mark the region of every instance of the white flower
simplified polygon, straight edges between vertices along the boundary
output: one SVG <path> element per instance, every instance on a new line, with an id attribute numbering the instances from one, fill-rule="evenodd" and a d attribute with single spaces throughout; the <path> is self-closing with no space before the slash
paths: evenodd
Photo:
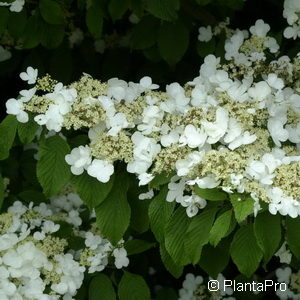
<path id="1" fill-rule="evenodd" d="M 218 107 L 216 111 L 216 120 L 215 122 L 201 121 L 201 123 L 205 131 L 208 136 L 207 141 L 209 144 L 213 144 L 220 140 L 223 137 L 227 130 L 228 126 L 229 119 L 228 112 L 227 110 L 221 107 Z"/>
<path id="2" fill-rule="evenodd" d="M 22 97 L 21 96 L 20 101 L 25 102 L 26 102 L 30 101 L 35 94 L 36 93 L 36 89 L 34 86 L 34 88 L 27 90 L 22 90 L 21 89 L 20 94 Z"/>
<path id="3" fill-rule="evenodd" d="M 115 258 L 115 265 L 117 269 L 121 269 L 123 267 L 127 267 L 129 264 L 129 260 L 127 256 L 127 251 L 123 248 L 117 248 L 113 250 L 113 255 Z"/>
<path id="4" fill-rule="evenodd" d="M 152 78 L 148 76 L 143 77 L 140 81 L 140 84 L 141 86 L 144 90 L 149 89 L 151 90 L 159 88 L 159 85 L 155 84 L 152 83 Z"/>
<path id="5" fill-rule="evenodd" d="M 93 250 L 97 249 L 97 247 L 101 244 L 102 240 L 102 239 L 99 235 L 95 235 L 91 232 L 86 232 L 85 235 L 85 245 L 91 249 Z"/>
<path id="6" fill-rule="evenodd" d="M 24 111 L 24 108 L 23 103 L 21 100 L 17 100 L 12 98 L 12 99 L 7 100 L 6 105 L 6 112 L 9 114 L 16 115 L 18 121 L 22 123 L 24 123 L 28 122 L 29 118 L 27 112 Z"/>
<path id="7" fill-rule="evenodd" d="M 87 169 L 88 167 L 91 163 L 92 158 L 91 157 L 91 151 L 88 145 L 84 146 L 80 146 L 76 148 L 72 149 L 71 153 L 65 156 L 65 159 L 68 164 L 71 165 L 71 172 L 75 175 L 79 175 L 83 173 L 84 169 Z"/>
<path id="8" fill-rule="evenodd" d="M 193 125 L 190 124 L 186 126 L 183 133 L 179 139 L 179 143 L 182 145 L 187 145 L 191 148 L 195 148 L 197 147 L 201 148 L 205 143 L 207 136 L 207 135 L 203 129 L 201 128 L 197 128 Z"/>
<path id="9" fill-rule="evenodd" d="M 91 165 L 88 166 L 87 171 L 89 175 L 96 178 L 101 182 L 105 183 L 109 181 L 110 180 L 110 176 L 114 173 L 114 165 L 109 162 L 104 160 L 94 159 L 91 164 Z"/>
<path id="10" fill-rule="evenodd" d="M 21 12 L 25 3 L 25 0 L 15 0 L 15 1 L 11 3 L 10 10 L 10 11 L 15 12 Z"/>
<path id="11" fill-rule="evenodd" d="M 250 32 L 254 35 L 259 37 L 262 38 L 266 37 L 266 35 L 269 31 L 270 30 L 270 26 L 267 24 L 261 19 L 260 19 L 256 21 L 255 25 L 250 27 Z"/>
<path id="12" fill-rule="evenodd" d="M 294 26 L 290 26 L 285 29 L 283 33 L 284 37 L 288 39 L 293 38 L 294 40 L 298 38 L 299 36 L 300 38 L 300 26 L 295 24 L 292 25 Z"/>
<path id="13" fill-rule="evenodd" d="M 20 73 L 20 77 L 23 81 L 27 81 L 29 85 L 30 84 L 34 84 L 36 81 L 38 74 L 38 70 L 36 69 L 31 68 L 33 67 L 28 67 L 26 71 L 27 72 L 24 72 Z"/>
<path id="14" fill-rule="evenodd" d="M 198 40 L 202 42 L 207 42 L 211 40 L 213 35 L 212 33 L 212 29 L 210 25 L 206 26 L 208 27 L 200 27 L 199 30 Z"/>
<path id="15" fill-rule="evenodd" d="M 249 96 L 255 100 L 256 101 L 262 101 L 271 94 L 271 89 L 268 84 L 264 81 L 261 81 L 254 84 L 254 87 L 249 88 L 248 91 Z"/>
<path id="16" fill-rule="evenodd" d="M 174 176 L 173 178 L 172 176 L 170 183 L 168 184 L 168 188 L 169 190 L 167 196 L 166 201 L 171 202 L 180 198 L 184 195 L 183 194 L 185 187 L 185 180 L 184 178 L 180 179 L 178 176 Z M 178 181 L 179 179 L 179 182 L 175 182 Z"/>
<path id="17" fill-rule="evenodd" d="M 279 90 L 283 89 L 284 85 L 284 83 L 282 79 L 280 78 L 278 78 L 277 74 L 271 73 L 272 74 L 268 74 L 267 82 L 270 86 L 271 87 L 275 89 Z"/>
<path id="18" fill-rule="evenodd" d="M 280 263 L 290 264 L 291 263 L 292 255 L 289 249 L 286 248 L 287 244 L 288 243 L 284 242 L 278 251 L 274 254 L 275 256 L 279 257 L 280 261 Z"/>
<path id="19" fill-rule="evenodd" d="M 290 277 L 292 273 L 291 269 L 290 267 L 287 267 L 283 268 L 278 268 L 276 271 L 276 275 L 279 282 L 283 282 L 287 284 L 290 282 Z"/>
<path id="20" fill-rule="evenodd" d="M 184 207 L 186 207 L 186 212 L 188 216 L 188 217 L 192 217 L 196 215 L 200 209 L 204 208 L 206 205 L 206 200 L 194 194 L 190 196 L 187 196 L 179 197 L 175 200 L 178 202 Z"/>
<path id="21" fill-rule="evenodd" d="M 138 176 L 139 182 L 139 186 L 148 184 L 154 177 L 154 175 L 147 173 L 143 173 Z"/>
<path id="22" fill-rule="evenodd" d="M 197 184 L 200 188 L 205 189 L 211 189 L 217 187 L 220 183 L 220 181 L 216 181 L 215 176 L 216 175 L 210 174 L 205 177 L 201 178 L 198 177 L 194 180 L 187 181 L 187 184 L 192 185 L 193 185 Z"/>
<path id="23" fill-rule="evenodd" d="M 199 163 L 200 163 L 205 153 L 205 151 L 197 152 L 198 151 L 194 151 L 190 153 L 185 157 L 186 158 L 176 161 L 175 165 L 177 170 L 177 175 L 183 177 L 181 176 L 186 176 L 193 167 Z"/>
<path id="24" fill-rule="evenodd" d="M 139 194 L 138 198 L 141 200 L 150 199 L 152 199 L 154 197 L 154 193 L 153 189 L 149 190 L 148 192 Z"/>
<path id="25" fill-rule="evenodd" d="M 122 128 L 124 128 L 128 127 L 129 123 L 127 122 L 126 117 L 124 113 L 118 113 L 113 116 L 109 118 L 106 122 L 107 128 L 110 130 L 106 133 L 111 136 L 115 136 L 120 132 Z"/>
<path id="26" fill-rule="evenodd" d="M 84 39 L 84 35 L 81 29 L 79 28 L 75 28 L 71 33 L 69 37 L 69 39 L 70 47 L 72 48 L 76 45 L 80 44 L 83 40 Z"/>

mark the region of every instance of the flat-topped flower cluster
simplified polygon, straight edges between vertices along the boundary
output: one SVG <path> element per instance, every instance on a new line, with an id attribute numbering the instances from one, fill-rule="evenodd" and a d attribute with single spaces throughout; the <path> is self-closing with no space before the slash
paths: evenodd
<path id="1" fill-rule="evenodd" d="M 201 66 L 199 76 L 182 86 L 177 82 L 167 85 L 165 92 L 156 90 L 160 87 L 153 83 L 150 77 L 143 77 L 138 83 L 128 82 L 115 78 L 102 82 L 84 73 L 81 79 L 67 86 L 53 79 L 48 75 L 39 78 L 37 71 L 30 67 L 20 75 L 23 80 L 35 86 L 28 90 L 22 90 L 18 99 L 9 99 L 6 104 L 7 113 L 15 115 L 20 122 L 27 122 L 31 113 L 38 125 L 45 125 L 49 131 L 76 130 L 83 132 L 88 130 L 89 144 L 74 148 L 65 158 L 73 174 L 79 175 L 84 172 L 104 183 L 109 181 L 110 177 L 114 172 L 114 162 L 123 160 L 127 165 L 127 172 L 136 174 L 140 185 L 147 185 L 157 175 L 166 174 L 170 179 L 167 201 L 175 201 L 186 207 L 188 216 L 193 216 L 206 205 L 206 201 L 194 193 L 194 186 L 204 189 L 218 188 L 230 193 L 234 192 L 250 194 L 254 201 L 254 215 L 260 208 L 259 201 L 267 202 L 271 213 L 297 217 L 300 213 L 300 79 L 300 55 L 291 59 L 287 56 L 279 56 L 279 46 L 273 37 L 268 36 L 270 26 L 259 19 L 249 30 L 228 31 L 228 37 L 225 43 L 225 62 L 213 55 L 208 55 Z"/>
<path id="2" fill-rule="evenodd" d="M 65 300 L 72 299 L 82 285 L 85 271 L 92 273 L 102 271 L 108 263 L 109 256 L 115 258 L 114 264 L 118 269 L 128 265 L 127 253 L 123 246 L 123 239 L 115 247 L 97 231 L 96 226 L 92 225 L 90 231 L 82 230 L 82 220 L 79 214 L 84 208 L 78 195 L 72 192 L 52 197 L 49 205 L 41 202 L 38 206 L 31 203 L 27 206 L 18 201 L 14 202 L 12 206 L 8 208 L 7 213 L 0 214 L 0 298 L 4 300 L 8 299 Z M 60 230 L 66 224 L 70 224 L 73 232 L 68 237 L 64 237 Z M 76 250 L 72 249 L 71 239 L 76 237 Z M 77 251 L 79 242 L 83 247 Z"/>

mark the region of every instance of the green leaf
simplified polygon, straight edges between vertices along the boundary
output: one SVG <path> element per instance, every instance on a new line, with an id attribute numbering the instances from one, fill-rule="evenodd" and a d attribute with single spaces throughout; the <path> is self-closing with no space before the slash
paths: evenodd
<path id="1" fill-rule="evenodd" d="M 140 200 L 138 197 L 141 192 L 141 191 L 138 185 L 136 178 L 131 177 L 130 187 L 128 191 L 128 201 L 131 208 L 131 212 L 130 227 L 139 233 L 141 233 L 146 232 L 149 228 L 149 219 L 148 212 L 149 208 L 150 200 Z"/>
<path id="2" fill-rule="evenodd" d="M 248 224 L 248 225 L 241 227 L 235 234 L 232 242 L 230 247 L 230 251 L 232 259 L 238 268 L 241 273 L 248 277 L 250 277 L 257 269 L 262 258 L 263 254 L 257 243 L 254 233 L 253 224 Z"/>
<path id="3" fill-rule="evenodd" d="M 145 281 L 142 276 L 134 274 L 128 272 L 124 272 L 124 275 L 123 275 L 118 287 L 118 295 L 120 300 L 149 300 L 151 299 L 150 295 L 150 291 Z"/>
<path id="4" fill-rule="evenodd" d="M 287 217 L 286 219 L 286 223 L 287 239 L 288 245 L 293 254 L 297 257 L 298 260 L 300 260 L 300 234 L 299 236 L 300 228 L 300 219 L 299 217 L 295 218 Z"/>
<path id="5" fill-rule="evenodd" d="M 167 21 L 171 21 L 177 18 L 177 11 L 179 10 L 180 4 L 179 0 L 146 0 L 147 8 L 148 11 L 156 17 L 163 20 Z"/>
<path id="6" fill-rule="evenodd" d="M 229 230 L 232 219 L 232 212 L 231 210 L 227 210 L 218 217 L 214 223 L 209 234 L 209 239 L 210 243 L 214 246 L 216 246 L 226 234 L 228 231 Z"/>
<path id="7" fill-rule="evenodd" d="M 138 50 L 145 49 L 149 48 L 155 44 L 157 39 L 157 33 L 159 24 L 158 20 L 151 16 L 145 16 L 139 23 L 135 25 L 132 32 L 130 37 L 131 41 L 131 47 Z"/>
<path id="8" fill-rule="evenodd" d="M 230 239 L 224 239 L 218 244 L 217 248 L 210 245 L 205 245 L 202 250 L 201 256 L 199 264 L 201 268 L 213 278 L 216 279 L 219 273 L 221 273 L 226 267 L 229 261 L 230 256 L 229 251 L 230 243 Z"/>
<path id="9" fill-rule="evenodd" d="M 102 34 L 103 20 L 103 14 L 101 6 L 97 4 L 95 6 L 95 1 L 92 6 L 87 10 L 86 17 L 86 23 L 89 31 L 95 39 L 96 38 L 100 38 Z"/>
<path id="10" fill-rule="evenodd" d="M 68 183 L 71 176 L 70 168 L 65 161 L 65 156 L 70 152 L 70 148 L 65 140 L 58 136 L 53 136 L 48 138 L 41 143 L 39 151 L 39 156 L 40 158 L 37 164 L 37 176 L 40 183 L 46 196 L 51 196 L 56 194 L 60 192 L 64 185 Z"/>
<path id="11" fill-rule="evenodd" d="M 165 228 L 165 245 L 166 249 L 176 264 L 180 265 L 184 265 L 190 262 L 188 254 L 185 250 L 185 243 L 186 233 L 191 222 L 191 218 L 186 215 L 186 210 L 180 206 L 174 212 L 168 222 Z M 188 253 L 190 250 L 188 248 Z"/>
<path id="12" fill-rule="evenodd" d="M 111 281 L 107 275 L 103 274 L 98 274 L 97 276 L 93 277 L 89 285 L 89 295 L 88 299 L 91 300 L 99 300 L 99 296 L 101 295 L 101 299 L 110 300 L 115 300 L 116 298 L 116 294 L 113 286 Z"/>
<path id="13" fill-rule="evenodd" d="M 115 21 L 119 19 L 121 19 L 125 12 L 129 9 L 130 5 L 130 0 L 112 0 L 109 2 L 108 9 L 108 10 L 113 21 Z"/>
<path id="14" fill-rule="evenodd" d="M 158 46 L 160 53 L 162 57 L 168 64 L 172 66 L 179 62 L 185 53 L 188 47 L 189 41 L 189 34 L 188 30 L 185 25 L 181 22 L 177 22 L 175 23 L 163 23 L 159 30 L 158 37 Z"/>
<path id="15" fill-rule="evenodd" d="M 217 209 L 216 207 L 206 209 L 198 215 L 192 218 L 185 237 L 185 247 L 187 250 L 189 258 L 191 263 L 195 264 L 199 261 L 201 254 L 202 247 L 208 242 L 209 238 L 209 233 L 213 224 L 215 216 Z"/>
<path id="16" fill-rule="evenodd" d="M 23 48 L 28 49 L 36 47 L 40 42 L 40 23 L 41 23 L 39 14 L 37 13 L 35 13 L 35 14 L 29 17 L 23 34 Z"/>
<path id="17" fill-rule="evenodd" d="M 20 141 L 24 144 L 29 144 L 34 139 L 35 135 L 35 134 L 39 128 L 39 125 L 32 119 L 34 118 L 29 118 L 29 121 L 26 123 L 18 123 L 18 135 L 20 139 Z"/>
<path id="18" fill-rule="evenodd" d="M 56 48 L 62 43 L 65 33 L 64 26 L 62 25 L 54 25 L 48 24 L 45 22 L 41 20 L 40 25 L 40 41 L 43 47 L 51 49 Z"/>
<path id="19" fill-rule="evenodd" d="M 244 195 L 239 194 L 235 193 L 237 194 L 230 194 L 230 200 L 232 204 L 237 222 L 239 223 L 243 221 L 247 218 L 247 216 L 253 213 L 254 206 L 254 202 L 252 198 L 248 197 L 249 198 L 245 198 Z"/>
<path id="20" fill-rule="evenodd" d="M 83 174 L 76 176 L 72 176 L 71 181 L 73 187 L 80 197 L 90 208 L 94 208 L 103 202 L 106 198 L 110 192 L 113 186 L 114 180 L 114 176 L 111 177 L 109 182 L 105 183 L 100 183 L 96 178 L 89 176 L 85 171 Z"/>
<path id="21" fill-rule="evenodd" d="M 1 35 L 6 28 L 9 18 L 9 10 L 5 7 L 0 7 L 0 33 Z"/>
<path id="22" fill-rule="evenodd" d="M 173 277 L 178 278 L 182 275 L 183 269 L 183 267 L 175 263 L 165 248 L 166 247 L 162 244 L 160 244 L 160 253 L 161 259 L 164 265 L 168 271 L 169 272 L 171 273 Z"/>
<path id="23" fill-rule="evenodd" d="M 162 185 L 169 183 L 171 179 L 175 174 L 174 173 L 168 174 L 165 172 L 163 172 L 155 176 L 153 180 L 149 183 L 150 188 L 158 188 Z"/>
<path id="24" fill-rule="evenodd" d="M 13 144 L 15 137 L 18 123 L 15 116 L 11 115 L 9 115 L 5 117 L 5 119 L 1 122 L 0 127 L 0 160 L 4 160 L 5 159 L 9 156 L 9 152 Z"/>
<path id="25" fill-rule="evenodd" d="M 278 248 L 279 244 L 281 240 L 281 215 L 272 215 L 267 211 L 262 213 L 261 213 L 255 218 L 254 225 L 254 231 L 257 242 L 262 251 L 263 251 L 265 264 L 269 261 Z"/>
<path id="26" fill-rule="evenodd" d="M 64 18 L 62 8 L 59 3 L 53 0 L 40 0 L 39 5 L 40 11 L 43 18 L 47 23 L 55 25 L 63 24 L 64 22 Z"/>
<path id="27" fill-rule="evenodd" d="M 111 243 L 116 244 L 122 237 L 129 225 L 131 212 L 130 207 L 127 201 L 128 179 L 128 174 L 119 174 L 115 179 L 113 187 L 111 191 L 106 198 L 101 204 L 96 207 L 96 218 L 97 224 L 101 232 L 105 237 L 109 239 Z"/>
<path id="28" fill-rule="evenodd" d="M 137 239 L 133 239 L 135 240 L 130 240 L 126 242 L 124 246 L 127 251 L 128 255 L 131 255 L 141 253 L 146 251 L 154 247 L 157 244 L 143 240 Z"/>
<path id="29" fill-rule="evenodd" d="M 27 20 L 27 13 L 25 9 L 24 8 L 21 12 L 13 13 L 10 14 L 9 20 L 7 25 L 7 29 L 8 29 L 10 35 L 16 39 L 17 39 L 21 38 L 25 28 Z"/>
<path id="30" fill-rule="evenodd" d="M 164 234 L 166 225 L 170 218 L 173 212 L 175 206 L 175 202 L 170 202 L 172 203 L 166 201 L 166 196 L 168 191 L 167 187 L 164 187 L 160 192 L 151 202 L 149 206 L 149 210 L 150 226 L 153 233 L 157 241 L 162 242 L 163 242 L 164 238 Z"/>
<path id="31" fill-rule="evenodd" d="M 217 201 L 226 200 L 227 198 L 227 194 L 224 192 L 216 188 L 212 189 L 202 189 L 197 186 L 195 186 L 194 189 L 195 193 L 202 198 L 212 201 Z"/>

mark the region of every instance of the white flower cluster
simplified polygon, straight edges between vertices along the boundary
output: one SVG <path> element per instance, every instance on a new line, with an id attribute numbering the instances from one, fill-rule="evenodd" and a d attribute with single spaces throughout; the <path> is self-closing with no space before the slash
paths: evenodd
<path id="1" fill-rule="evenodd" d="M 207 288 L 207 283 L 204 283 L 204 280 L 202 276 L 196 276 L 192 273 L 188 273 L 185 278 L 183 282 L 182 287 L 179 291 L 179 300 L 191 300 L 210 299 L 219 300 L 223 299 L 230 300 L 235 300 L 235 298 L 231 296 L 233 292 L 232 288 L 228 287 L 224 288 L 224 282 L 225 278 L 220 272 L 216 279 L 219 283 L 219 287 L 218 291 L 214 292 L 210 292 Z M 209 280 L 213 278 L 209 278 Z"/>
<path id="2" fill-rule="evenodd" d="M 296 272 L 298 273 L 293 273 L 291 268 L 289 267 L 283 267 L 285 268 L 280 268 L 276 270 L 276 274 L 277 280 L 280 283 L 285 283 L 288 289 L 284 290 L 279 289 L 276 291 L 276 295 L 282 300 L 291 299 L 296 300 L 300 299 L 300 271 Z"/>
<path id="3" fill-rule="evenodd" d="M 0 2 L 0 6 L 5 6 L 10 8 L 8 9 L 12 12 L 21 12 L 23 9 L 24 3 L 25 5 L 25 0 L 14 0 L 16 1 L 8 2 Z"/>
<path id="4" fill-rule="evenodd" d="M 192 218 L 207 202 L 195 193 L 195 186 L 204 189 L 220 188 L 229 193 L 237 192 L 250 194 L 254 201 L 254 216 L 260 208 L 259 201 L 269 202 L 269 212 L 296 217 L 300 214 L 300 190 L 296 183 L 299 179 L 300 165 L 300 98 L 298 76 L 300 60 L 297 56 L 292 63 L 284 56 L 270 62 L 266 60 L 266 56 L 279 51 L 276 39 L 266 36 L 271 27 L 259 19 L 248 31 L 235 30 L 225 43 L 225 58 L 229 61 L 223 65 L 214 55 L 208 55 L 201 66 L 199 76 L 182 86 L 178 83 L 172 83 L 166 86 L 166 92 L 155 91 L 158 87 L 149 76 L 143 77 L 139 83 L 127 82 L 114 78 L 105 83 L 92 79 L 87 73 L 79 81 L 67 86 L 57 82 L 42 96 L 35 95 L 36 90 L 42 90 L 40 82 L 32 89 L 21 91 L 19 100 L 9 99 L 6 104 L 8 113 L 16 115 L 19 121 L 27 122 L 27 110 L 35 113 L 34 120 L 48 129 L 59 133 L 62 128 L 88 128 L 90 143 L 73 149 L 65 158 L 73 174 L 79 175 L 86 171 L 91 176 L 104 183 L 108 182 L 114 171 L 114 161 L 123 160 L 127 163 L 127 172 L 136 174 L 140 185 L 146 185 L 156 176 L 164 172 L 171 177 L 167 201 L 175 201 L 185 207 L 188 215 Z M 37 71 L 29 67 L 26 73 L 21 73 L 21 78 L 31 84 L 36 81 Z"/>
<path id="5" fill-rule="evenodd" d="M 115 266 L 119 269 L 129 264 L 126 251 L 123 247 L 123 239 L 118 243 L 117 247 L 113 247 L 110 242 L 96 232 L 79 230 L 82 222 L 78 212 L 82 211 L 82 202 L 77 194 L 71 193 L 65 195 L 51 197 L 51 204 L 41 203 L 35 206 L 31 202 L 28 207 L 18 201 L 14 202 L 13 206 L 9 207 L 7 213 L 0 214 L 0 298 L 4 300 L 16 299 L 56 300 L 60 299 L 67 300 L 73 299 L 82 284 L 87 266 L 89 273 L 102 271 L 108 263 L 109 256 L 115 257 Z M 56 235 L 61 225 L 57 221 L 67 222 L 74 225 L 74 236 L 82 237 L 85 242 L 85 248 L 75 251 L 70 248 L 68 244 L 69 237 L 62 238 Z"/>
<path id="6" fill-rule="evenodd" d="M 284 37 L 290 39 L 290 38 L 297 39 L 300 35 L 300 20 L 299 16 L 300 12 L 300 2 L 297 0 L 285 0 L 284 3 L 284 7 L 283 14 L 284 18 L 286 18 L 289 25 L 284 31 Z"/>

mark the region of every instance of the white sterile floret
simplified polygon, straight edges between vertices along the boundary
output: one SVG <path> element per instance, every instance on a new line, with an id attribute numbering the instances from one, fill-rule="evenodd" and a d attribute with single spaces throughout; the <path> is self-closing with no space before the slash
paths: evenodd
<path id="1" fill-rule="evenodd" d="M 71 153 L 65 156 L 65 159 L 68 164 L 71 165 L 71 171 L 74 175 L 78 175 L 82 174 L 84 170 L 86 170 L 91 163 L 92 159 L 91 155 L 91 151 L 88 145 L 84 145 L 86 146 L 80 146 L 76 148 L 72 149 Z"/>
<path id="2" fill-rule="evenodd" d="M 254 35 L 259 37 L 262 38 L 266 37 L 266 36 L 270 29 L 270 26 L 267 24 L 261 19 L 260 19 L 256 21 L 255 25 L 250 27 L 250 32 Z"/>
<path id="3" fill-rule="evenodd" d="M 23 102 L 27 102 L 30 101 L 35 94 L 36 92 L 36 88 L 34 88 L 36 87 L 32 88 L 28 90 L 21 90 L 20 93 L 21 98 L 19 99 Z"/>
<path id="4" fill-rule="evenodd" d="M 196 215 L 198 213 L 199 209 L 203 209 L 206 205 L 207 204 L 206 200 L 194 194 L 189 196 L 178 197 L 176 200 L 178 202 L 184 207 L 186 207 L 186 212 L 188 217 L 192 217 Z"/>
<path id="5" fill-rule="evenodd" d="M 86 232 L 85 235 L 85 245 L 91 249 L 93 250 L 97 249 L 97 247 L 101 244 L 102 240 L 102 239 L 99 235 L 95 235 L 91 232 Z"/>
<path id="6" fill-rule="evenodd" d="M 201 148 L 205 143 L 207 138 L 207 134 L 204 130 L 203 128 L 197 128 L 193 125 L 187 125 L 184 130 L 183 134 L 180 136 L 179 141 L 179 142 L 182 146 L 187 145 L 191 148 L 197 148 L 197 147 Z"/>
<path id="7" fill-rule="evenodd" d="M 127 251 L 123 248 L 117 248 L 113 250 L 113 255 L 115 258 L 115 265 L 117 269 L 121 269 L 123 267 L 127 267 L 129 264 L 129 260 L 127 256 Z"/>
<path id="8" fill-rule="evenodd" d="M 154 175 L 149 173 L 143 173 L 138 176 L 139 182 L 139 186 L 148 184 L 154 177 Z"/>
<path id="9" fill-rule="evenodd" d="M 202 42 L 207 42 L 211 40 L 213 36 L 212 29 L 210 25 L 206 26 L 208 27 L 200 27 L 198 31 L 199 31 L 198 40 Z"/>
<path id="10" fill-rule="evenodd" d="M 131 139 L 134 145 L 133 155 L 134 161 L 127 163 L 127 171 L 131 173 L 141 174 L 146 173 L 148 169 L 152 164 L 154 157 L 160 152 L 161 146 L 154 140 L 156 139 L 146 137 L 142 134 L 137 131 L 132 135 Z"/>
<path id="11" fill-rule="evenodd" d="M 96 178 L 101 182 L 105 183 L 109 181 L 110 180 L 110 176 L 114 173 L 114 168 L 113 164 L 105 160 L 96 159 L 95 158 L 89 166 L 88 165 L 87 171 L 89 175 Z"/>
<path id="12" fill-rule="evenodd" d="M 176 161 L 176 165 L 177 175 L 183 177 L 181 176 L 186 176 L 195 165 L 199 164 L 204 156 L 205 152 L 206 151 L 197 152 L 199 151 L 194 151 L 190 153 L 183 159 L 179 159 L 181 160 Z"/>
<path id="13" fill-rule="evenodd" d="M 227 130 L 228 126 L 229 119 L 228 112 L 227 110 L 221 107 L 218 107 L 216 111 L 216 120 L 215 122 L 201 121 L 201 125 L 203 126 L 204 130 L 208 137 L 207 136 L 207 141 L 209 144 L 213 144 L 219 141 L 225 134 Z"/>
<path id="14" fill-rule="evenodd" d="M 292 255 L 291 251 L 288 249 L 287 248 L 287 243 L 285 242 L 283 242 L 282 246 L 280 248 L 274 255 L 280 258 L 280 263 L 289 264 L 291 263 Z"/>
<path id="15" fill-rule="evenodd" d="M 277 74 L 271 73 L 273 74 L 268 74 L 267 80 L 266 81 L 269 85 L 271 87 L 277 90 L 280 90 L 284 88 L 284 81 L 280 78 L 278 78 Z"/>
<path id="16" fill-rule="evenodd" d="M 168 185 L 168 192 L 167 196 L 166 201 L 171 202 L 180 198 L 184 195 L 183 194 L 185 188 L 185 184 L 186 180 L 177 176 L 173 176 L 171 179 L 170 183 Z"/>
<path id="17" fill-rule="evenodd" d="M 154 193 L 153 189 L 151 189 L 147 192 L 139 194 L 138 198 L 141 200 L 150 199 L 152 199 L 154 197 Z"/>
<path id="18" fill-rule="evenodd" d="M 25 72 L 20 73 L 20 77 L 23 81 L 27 81 L 29 85 L 30 84 L 34 84 L 36 81 L 38 74 L 38 70 L 36 69 L 31 68 L 33 67 L 28 67 Z"/>
<path id="19" fill-rule="evenodd" d="M 288 39 L 292 38 L 293 39 L 295 40 L 296 39 L 299 37 L 300 37 L 300 25 L 293 24 L 293 26 L 290 26 L 285 29 L 283 33 L 284 37 Z"/>
<path id="20" fill-rule="evenodd" d="M 300 205 L 299 201 L 296 200 L 289 196 L 284 195 L 283 191 L 279 188 L 277 187 L 273 187 L 267 191 L 268 193 L 268 197 L 272 200 L 269 204 L 269 212 L 274 215 L 278 213 L 278 212 L 282 215 L 286 216 L 287 215 L 291 217 L 291 218 L 295 218 L 299 216 L 300 214 Z"/>
<path id="21" fill-rule="evenodd" d="M 195 300 L 196 298 L 196 296 L 194 294 L 198 288 L 203 282 L 203 277 L 201 276 L 196 276 L 191 273 L 187 273 L 185 279 L 183 282 L 182 287 L 179 291 L 179 296 L 178 300 Z"/>
<path id="22" fill-rule="evenodd" d="M 197 177 L 196 179 L 187 181 L 186 183 L 189 185 L 193 185 L 197 184 L 198 186 L 199 187 L 203 189 L 211 189 L 217 187 L 220 183 L 222 181 L 217 181 L 214 174 L 210 174 L 205 177 L 201 178 Z"/>
<path id="23" fill-rule="evenodd" d="M 144 90 L 150 89 L 151 90 L 159 88 L 159 85 L 155 84 L 152 83 L 152 78 L 148 76 L 146 76 L 142 78 L 141 79 L 139 83 L 140 85 L 143 89 Z"/>
<path id="24" fill-rule="evenodd" d="M 158 106 L 154 105 L 150 105 L 150 106 L 145 107 L 143 111 L 143 115 L 142 124 L 137 125 L 137 129 L 146 135 L 153 133 L 151 132 L 159 131 L 161 127 L 156 126 L 156 123 L 162 119 L 164 115 L 164 113 Z"/>
<path id="25" fill-rule="evenodd" d="M 287 267 L 283 268 L 278 268 L 275 273 L 277 277 L 278 282 L 283 282 L 287 284 L 290 282 L 290 277 L 292 273 L 292 271 L 290 267 Z"/>
<path id="26" fill-rule="evenodd" d="M 106 125 L 109 130 L 108 129 L 107 135 L 114 136 L 116 136 L 123 128 L 127 128 L 129 125 L 129 124 L 126 119 L 126 117 L 124 113 L 118 113 L 106 120 Z"/>
<path id="27" fill-rule="evenodd" d="M 254 100 L 259 102 L 265 100 L 271 93 L 271 89 L 267 82 L 263 81 L 261 81 L 256 83 L 255 82 L 254 86 L 248 89 L 248 93 L 250 97 Z"/>
<path id="28" fill-rule="evenodd" d="M 24 111 L 23 101 L 21 100 L 17 100 L 12 98 L 12 99 L 7 100 L 6 105 L 6 110 L 7 114 L 11 114 L 16 116 L 17 120 L 21 123 L 25 123 L 28 122 L 29 119 L 28 114 L 26 111 Z"/>
<path id="29" fill-rule="evenodd" d="M 76 45 L 80 44 L 83 40 L 84 38 L 84 34 L 80 28 L 75 28 L 71 33 L 68 39 L 69 39 L 70 47 L 72 48 Z"/>
<path id="30" fill-rule="evenodd" d="M 48 110 L 44 114 L 36 115 L 33 119 L 40 125 L 46 125 L 48 130 L 53 130 L 59 132 L 63 125 L 64 120 L 64 116 L 71 111 L 72 105 L 75 100 L 77 96 L 77 91 L 73 88 L 67 89 L 69 88 L 64 87 L 62 83 L 58 83 L 55 87 L 53 92 L 45 95 L 45 97 L 53 101 L 53 104 L 50 104 Z"/>

